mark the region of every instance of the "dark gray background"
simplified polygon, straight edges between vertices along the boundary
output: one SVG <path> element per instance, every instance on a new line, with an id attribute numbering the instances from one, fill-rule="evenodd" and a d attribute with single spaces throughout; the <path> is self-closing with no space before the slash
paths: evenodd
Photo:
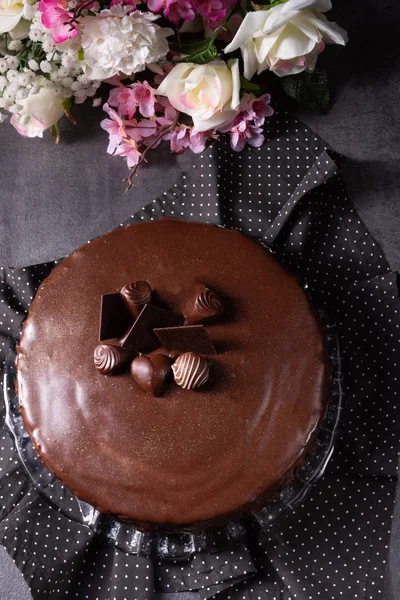
<path id="1" fill-rule="evenodd" d="M 81 108 L 75 112 L 80 123 L 76 128 L 66 122 L 63 127 L 61 144 L 56 148 L 47 137 L 43 140 L 23 140 L 7 123 L 1 126 L 3 152 L 0 159 L 2 191 L 0 202 L 0 264 L 18 267 L 63 256 L 89 239 L 105 232 L 122 222 L 138 208 L 161 193 L 177 176 L 180 169 L 190 166 L 190 153 L 177 157 L 162 153 L 162 162 L 153 155 L 153 163 L 141 171 L 133 191 L 125 194 L 122 180 L 126 173 L 125 161 L 106 155 L 107 135 L 99 127 L 102 112 Z M 328 48 L 324 57 L 324 62 L 338 94 L 330 114 L 323 116 L 296 110 L 297 114 L 334 149 L 347 157 L 344 173 L 349 195 L 370 231 L 379 242 L 393 270 L 400 269 L 400 243 L 398 233 L 400 218 L 400 7 L 397 0 L 334 0 L 336 20 L 349 31 L 350 41 L 346 49 Z M 21 576 L 0 546 L 0 600 L 26 600 L 31 597 Z M 400 599 L 400 506 L 395 515 L 387 583 L 387 600 Z"/>

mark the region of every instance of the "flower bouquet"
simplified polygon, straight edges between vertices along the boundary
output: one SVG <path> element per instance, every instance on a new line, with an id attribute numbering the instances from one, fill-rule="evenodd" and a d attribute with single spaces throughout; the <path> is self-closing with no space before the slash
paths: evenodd
<path id="1" fill-rule="evenodd" d="M 307 98 L 325 111 L 329 99 L 324 72 L 315 70 L 318 57 L 327 44 L 346 44 L 347 33 L 335 23 L 328 21 L 324 14 L 331 9 L 331 0 L 269 0 L 258 5 L 251 0 L 138 0 L 0 0 L 0 109 L 11 112 L 11 123 L 22 136 L 42 137 L 45 130 L 50 129 L 54 141 L 59 142 L 61 118 L 65 115 L 74 122 L 73 106 L 90 98 L 94 107 L 102 105 L 107 115 L 100 126 L 109 133 L 108 153 L 125 158 L 130 169 L 129 182 L 150 151 L 162 143 L 168 143 L 172 152 L 181 153 L 187 148 L 197 153 L 202 152 L 208 141 L 222 134 L 229 135 L 232 148 L 239 151 L 247 144 L 258 147 L 264 142 L 262 125 L 273 112 L 264 82 L 257 77 L 266 70 L 279 77 L 286 92 L 300 100 Z M 6 119 L 6 112 L 0 112 L 0 120 Z"/>

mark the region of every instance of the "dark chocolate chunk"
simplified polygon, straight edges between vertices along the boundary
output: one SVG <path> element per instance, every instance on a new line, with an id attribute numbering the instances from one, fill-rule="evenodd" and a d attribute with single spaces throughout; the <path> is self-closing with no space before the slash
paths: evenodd
<path id="1" fill-rule="evenodd" d="M 224 309 L 222 301 L 218 295 L 212 290 L 204 285 L 205 284 L 196 283 L 187 290 L 185 304 L 183 311 L 185 318 L 185 325 L 195 325 L 215 316 L 222 314 Z"/>
<path id="2" fill-rule="evenodd" d="M 128 309 L 119 293 L 102 295 L 101 300 L 100 325 L 99 337 L 99 341 L 107 340 L 111 338 L 119 338 L 124 335 L 125 332 L 132 322 L 132 317 Z"/>
<path id="3" fill-rule="evenodd" d="M 161 309 L 152 305 L 146 304 L 138 317 L 134 323 L 126 332 L 120 342 L 122 347 L 131 349 L 141 353 L 147 353 L 157 348 L 160 344 L 158 339 L 153 330 L 160 327 L 167 327 L 181 325 L 183 321 L 182 316 L 167 310 Z"/>
<path id="4" fill-rule="evenodd" d="M 122 348 L 121 347 L 109 344 L 99 344 L 94 351 L 94 366 L 101 374 L 113 374 L 122 370 L 132 359 L 134 354 L 130 350 Z"/>
<path id="5" fill-rule="evenodd" d="M 171 369 L 171 363 L 167 356 L 159 354 L 148 356 L 139 356 L 132 361 L 130 370 L 133 378 L 139 387 L 145 392 L 158 397 L 161 393 L 166 379 Z"/>
<path id="6" fill-rule="evenodd" d="M 129 311 L 135 320 L 138 317 L 145 304 L 149 304 L 151 300 L 152 292 L 150 285 L 147 281 L 137 281 L 125 285 L 121 290 L 120 293 Z"/>
<path id="7" fill-rule="evenodd" d="M 193 352 L 197 354 L 213 355 L 217 354 L 214 346 L 206 330 L 203 325 L 155 328 L 154 331 L 163 347 L 167 350 L 181 352 Z"/>

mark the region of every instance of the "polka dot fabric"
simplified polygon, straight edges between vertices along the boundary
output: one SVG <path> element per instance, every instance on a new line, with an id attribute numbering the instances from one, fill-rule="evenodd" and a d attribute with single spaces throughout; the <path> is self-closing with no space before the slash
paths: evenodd
<path id="1" fill-rule="evenodd" d="M 11 438 L 3 427 L 4 409 L 0 407 L 0 539 L 23 573 L 36 600 L 70 598 L 97 600 L 204 600 L 218 594 L 219 600 L 376 600 L 382 597 L 399 457 L 400 423 L 397 374 L 400 357 L 400 306 L 396 274 L 391 272 L 384 257 L 347 199 L 339 169 L 341 160 L 313 133 L 286 113 L 277 112 L 266 126 L 267 144 L 259 149 L 249 149 L 240 154 L 234 153 L 225 139 L 216 142 L 202 154 L 193 158 L 193 168 L 183 173 L 170 189 L 130 218 L 127 223 L 156 219 L 167 216 L 217 224 L 237 229 L 268 244 L 279 259 L 299 276 L 316 302 L 335 324 L 341 345 L 345 398 L 341 426 L 334 454 L 323 479 L 314 486 L 306 502 L 273 529 L 261 533 L 249 527 L 248 544 L 215 552 L 200 552 L 186 562 L 165 562 L 122 552 L 91 532 L 87 527 L 54 509 L 33 489 L 18 463 Z M 38 286 L 56 262 L 17 270 L 2 268 L 0 272 L 0 361 L 4 360 L 12 336 L 17 333 Z"/>

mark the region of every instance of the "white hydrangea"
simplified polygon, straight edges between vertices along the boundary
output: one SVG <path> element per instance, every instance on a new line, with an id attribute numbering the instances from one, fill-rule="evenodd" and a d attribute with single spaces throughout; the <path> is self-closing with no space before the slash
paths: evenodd
<path id="1" fill-rule="evenodd" d="M 133 11 L 131 6 L 116 5 L 109 9 L 103 10 L 98 15 L 84 17 L 81 22 L 82 26 L 81 41 L 84 52 L 84 71 L 91 80 L 102 80 L 110 78 L 119 73 L 129 75 L 144 70 L 147 64 L 159 61 L 165 57 L 168 51 L 167 37 L 174 33 L 170 28 L 162 28 L 153 22 L 160 17 L 149 12 Z"/>

